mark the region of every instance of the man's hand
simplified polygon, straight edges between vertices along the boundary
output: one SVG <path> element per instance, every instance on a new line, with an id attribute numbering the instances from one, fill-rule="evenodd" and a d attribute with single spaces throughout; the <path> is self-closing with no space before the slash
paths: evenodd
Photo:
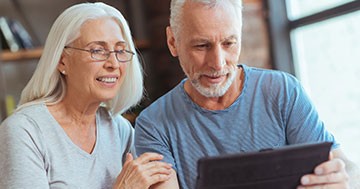
<path id="1" fill-rule="evenodd" d="M 346 189 L 350 188 L 348 183 L 349 177 L 345 169 L 345 165 L 344 161 L 338 158 L 333 158 L 332 152 L 330 152 L 330 156 L 329 161 L 327 161 L 321 164 L 316 167 L 313 174 L 304 175 L 301 179 L 301 184 L 303 184 L 296 189 L 319 189 L 317 188 L 326 189 Z"/>

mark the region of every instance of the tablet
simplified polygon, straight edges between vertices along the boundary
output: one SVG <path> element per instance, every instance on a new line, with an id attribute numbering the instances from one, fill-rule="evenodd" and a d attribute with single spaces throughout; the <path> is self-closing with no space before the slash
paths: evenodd
<path id="1" fill-rule="evenodd" d="M 300 183 L 300 178 L 306 174 L 313 173 L 315 167 L 321 163 L 328 160 L 332 142 L 323 142 L 321 143 L 312 143 L 292 145 L 274 149 L 267 149 L 256 152 L 228 155 L 209 157 L 205 157 L 198 160 L 198 174 L 197 178 L 196 189 L 267 189 L 271 188 L 282 189 L 289 189 L 296 188 Z"/>

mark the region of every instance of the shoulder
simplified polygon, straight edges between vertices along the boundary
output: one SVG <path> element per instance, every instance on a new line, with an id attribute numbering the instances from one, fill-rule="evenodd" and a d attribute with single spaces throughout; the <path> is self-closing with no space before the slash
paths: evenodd
<path id="1" fill-rule="evenodd" d="M 15 112 L 10 116 L 3 121 L 1 125 L 0 129 L 15 130 L 28 129 L 35 128 L 33 127 L 38 128 L 38 119 L 42 117 L 45 117 L 44 113 L 44 109 L 43 105 L 37 104 L 39 105 L 34 105 L 26 107 L 23 108 Z"/>
<path id="2" fill-rule="evenodd" d="M 121 115 L 119 114 L 114 114 L 109 111 L 104 107 L 99 107 L 99 108 L 96 114 L 96 119 L 98 132 L 100 141 L 107 141 L 105 142 L 99 142 L 107 149 L 119 150 L 123 153 L 127 152 L 132 151 L 133 146 L 134 130 L 130 122 Z"/>
<path id="3" fill-rule="evenodd" d="M 42 128 L 39 125 L 41 124 L 37 118 L 41 116 L 34 112 L 38 112 L 38 107 L 34 106 L 30 106 L 20 110 L 16 112 L 3 121 L 0 126 L 0 143 L 2 147 L 15 149 L 22 151 L 30 147 L 31 148 L 38 149 L 43 148 L 43 140 L 44 136 Z M 7 151 L 11 151 L 11 149 L 7 149 Z"/>
<path id="4" fill-rule="evenodd" d="M 287 93 L 291 94 L 294 90 L 298 90 L 302 88 L 301 84 L 298 79 L 294 76 L 286 72 L 275 70 L 259 68 L 251 67 L 247 66 L 243 66 L 245 74 L 245 86 L 248 87 L 256 89 L 261 89 L 261 91 L 266 92 L 270 92 L 274 94 L 274 95 L 278 95 L 280 91 L 280 93 Z"/>
<path id="5" fill-rule="evenodd" d="M 261 68 L 251 67 L 244 65 L 241 66 L 244 68 L 245 76 L 251 77 L 254 78 L 266 80 L 269 82 L 275 83 L 279 83 L 279 81 L 284 82 L 298 83 L 298 82 L 297 78 L 290 74 L 286 72 L 278 70 L 268 69 Z"/>
<path id="6" fill-rule="evenodd" d="M 160 97 L 143 110 L 138 117 L 142 119 L 143 118 L 148 117 L 152 119 L 155 119 L 161 116 L 163 112 L 170 113 L 169 111 L 173 111 L 180 103 L 186 99 L 186 94 L 184 93 L 183 86 L 185 80 L 182 80 L 179 84 L 162 96 Z"/>
<path id="7" fill-rule="evenodd" d="M 145 132 L 149 132 L 153 134 L 157 132 L 164 132 L 169 129 L 169 127 L 173 126 L 173 123 L 170 123 L 181 115 L 187 112 L 183 110 L 189 110 L 188 105 L 189 107 L 189 101 L 186 99 L 188 98 L 184 91 L 183 87 L 185 80 L 183 80 L 176 86 L 171 90 L 156 100 L 142 111 L 136 119 L 135 124 L 135 134 L 137 134 Z"/>
<path id="8" fill-rule="evenodd" d="M 127 135 L 132 135 L 133 131 L 133 128 L 130 122 L 121 115 L 119 114 L 113 114 L 109 112 L 106 108 L 102 107 L 100 107 L 97 113 L 98 116 L 102 124 L 100 125 L 104 126 L 109 125 L 110 128 L 107 129 L 112 129 L 119 133 L 120 135 L 129 136 Z"/>

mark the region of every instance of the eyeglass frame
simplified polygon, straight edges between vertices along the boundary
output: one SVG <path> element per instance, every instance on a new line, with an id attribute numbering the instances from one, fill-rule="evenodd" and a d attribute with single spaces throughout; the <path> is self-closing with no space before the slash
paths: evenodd
<path id="1" fill-rule="evenodd" d="M 133 57 L 136 54 L 133 52 L 125 49 L 121 50 L 115 50 L 111 51 L 106 49 L 101 49 L 101 51 L 103 51 L 107 54 L 102 54 L 106 56 L 106 58 L 104 59 L 100 59 L 94 58 L 95 51 L 99 51 L 100 50 L 90 49 L 85 49 L 69 46 L 64 46 L 65 49 L 71 49 L 78 50 L 91 53 L 90 54 L 92 59 L 102 61 L 108 60 L 111 54 L 111 53 L 115 53 L 116 60 L 121 63 L 125 63 L 131 61 Z M 118 56 L 116 55 L 121 52 L 125 52 L 131 54 L 130 59 L 128 60 L 119 60 Z"/>

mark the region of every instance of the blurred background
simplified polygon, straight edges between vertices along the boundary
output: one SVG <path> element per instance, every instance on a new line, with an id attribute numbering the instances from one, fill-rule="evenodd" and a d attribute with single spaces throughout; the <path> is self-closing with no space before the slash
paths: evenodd
<path id="1" fill-rule="evenodd" d="M 360 0 L 243 0 L 243 26 L 242 53 L 240 59 L 240 63 L 261 68 L 282 70 L 296 76 L 301 82 L 317 107 L 325 124 L 334 134 L 347 155 L 360 166 L 360 150 L 356 145 L 360 138 L 360 43 Z M 30 78 L 42 53 L 42 47 L 52 24 L 58 15 L 66 8 L 76 3 L 93 1 L 71 0 L 0 0 L 0 29 L 1 33 L 0 64 L 0 121 L 6 118 L 12 111 L 16 107 L 21 91 Z M 104 2 L 118 8 L 124 15 L 129 23 L 139 51 L 144 61 L 146 97 L 141 105 L 124 115 L 133 123 L 136 116 L 140 111 L 177 84 L 184 76 L 177 60 L 170 55 L 166 45 L 165 28 L 168 24 L 170 0 L 104 0 Z"/>

